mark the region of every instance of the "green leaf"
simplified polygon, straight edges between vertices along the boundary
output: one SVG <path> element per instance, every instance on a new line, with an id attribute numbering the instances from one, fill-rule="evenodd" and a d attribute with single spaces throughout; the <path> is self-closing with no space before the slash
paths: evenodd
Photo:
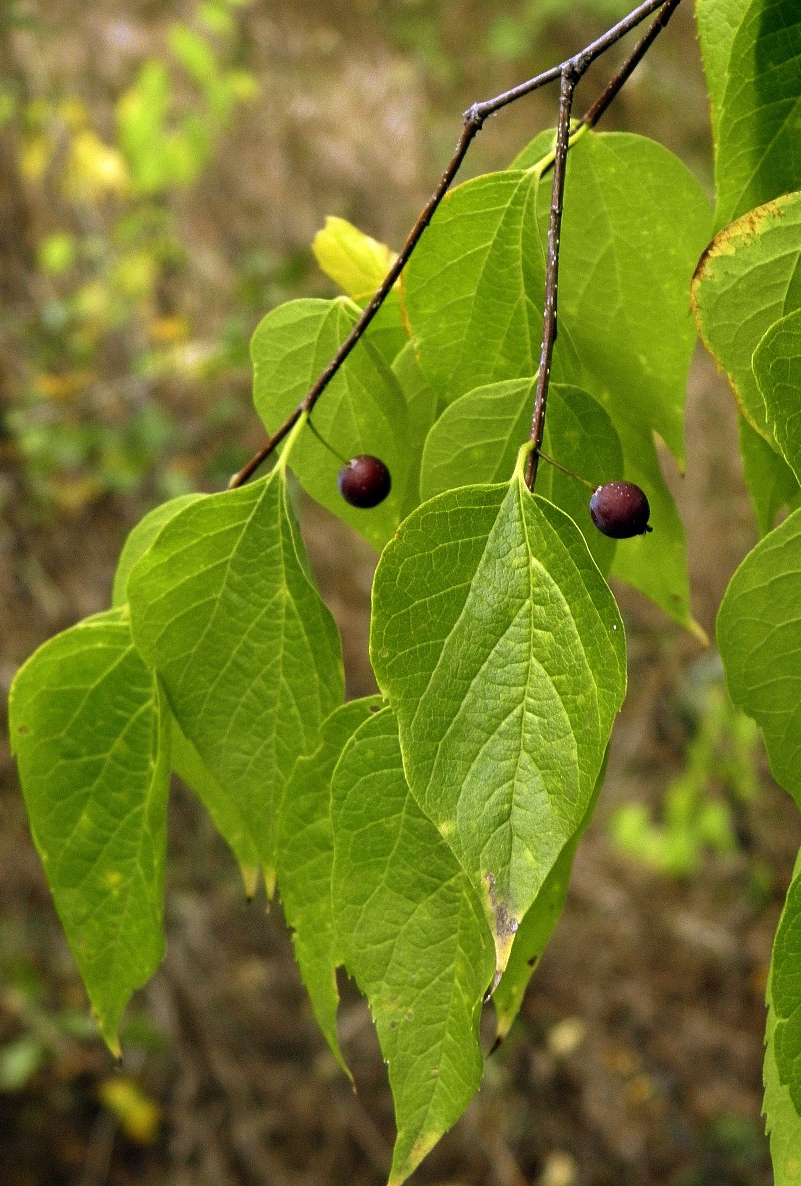
<path id="1" fill-rule="evenodd" d="M 516 932 L 508 964 L 492 997 L 496 1015 L 496 1047 L 505 1039 L 521 1007 L 527 986 L 560 918 L 564 907 L 576 849 L 579 841 L 591 819 L 605 778 L 608 756 L 608 747 L 592 798 L 577 832 L 564 848 Z"/>
<path id="2" fill-rule="evenodd" d="M 363 339 L 376 350 L 386 364 L 391 367 L 398 356 L 409 343 L 409 337 L 402 318 L 398 292 L 393 290 L 385 301 L 369 326 Z"/>
<path id="3" fill-rule="evenodd" d="M 694 279 L 692 292 L 695 315 L 701 337 L 718 365 L 728 376 L 741 412 L 753 428 L 773 445 L 764 402 L 752 369 L 753 354 L 763 336 L 776 321 L 801 307 L 801 194 L 790 194 L 755 210 L 718 233 L 701 259 Z"/>
<path id="4" fill-rule="evenodd" d="M 257 845 L 237 804 L 213 775 L 193 745 L 184 735 L 176 720 L 172 719 L 171 766 L 182 780 L 200 799 L 208 811 L 218 831 L 228 845 L 239 865 L 248 899 L 256 894 L 260 862 Z M 170 501 L 155 508 L 141 520 L 128 536 L 119 560 L 114 580 L 113 605 L 124 605 L 127 601 L 127 582 L 133 567 L 148 550 L 164 526 L 180 511 L 203 497 L 199 494 L 189 494 Z"/>
<path id="5" fill-rule="evenodd" d="M 618 416 L 657 430 L 678 458 L 683 458 L 683 403 L 695 333 L 688 310 L 688 291 L 695 264 L 711 233 L 711 210 L 698 184 L 682 163 L 657 143 L 631 134 L 583 134 L 568 155 L 560 271 L 560 348 L 568 341 L 584 368 L 584 377 L 568 354 L 555 378 L 579 382 L 604 403 L 616 423 Z M 491 382 L 534 374 L 538 366 L 551 181 L 549 172 L 540 180 L 536 171 L 511 170 L 474 179 L 454 189 L 442 203 L 404 275 L 402 296 L 425 374 L 449 402 L 465 392 Z M 539 136 L 535 156 L 544 143 Z"/>
<path id="6" fill-rule="evenodd" d="M 699 255 L 708 242 L 712 228 L 711 208 L 699 185 L 686 166 L 662 146 L 646 138 L 622 133 L 587 134 L 570 149 L 567 168 L 559 284 L 560 330 L 566 324 L 585 369 L 585 388 L 605 405 L 620 433 L 624 423 L 657 431 L 681 464 L 684 456 L 683 413 L 688 372 L 696 337 L 689 306 L 690 284 Z M 546 234 L 550 184 L 539 191 L 538 214 L 543 242 Z"/>
<path id="7" fill-rule="evenodd" d="M 166 502 L 151 510 L 130 532 L 122 549 L 114 577 L 112 596 L 112 607 L 119 607 L 127 604 L 127 581 L 133 566 L 148 549 L 166 523 L 180 511 L 203 495 L 191 493 Z"/>
<path id="8" fill-rule="evenodd" d="M 717 148 L 718 127 L 729 76 L 729 65 L 735 38 L 752 0 L 696 0 L 695 9 L 703 61 L 711 104 L 713 128 Z"/>
<path id="9" fill-rule="evenodd" d="M 331 778 L 343 749 L 357 728 L 382 706 L 381 697 L 369 697 L 341 706 L 327 718 L 320 729 L 320 744 L 313 754 L 299 759 L 282 797 L 276 831 L 277 877 L 286 919 L 292 929 L 295 955 L 319 1025 L 340 1066 L 349 1074 L 338 1043 L 336 1024 L 338 997 L 335 972 L 341 962 L 336 937 L 331 892 L 334 839 L 331 821 Z"/>
<path id="10" fill-rule="evenodd" d="M 406 517 L 420 502 L 420 471 L 423 448 L 428 434 L 440 410 L 436 393 L 426 380 L 418 363 L 413 343 L 409 342 L 393 362 L 393 370 L 405 397 L 407 412 L 407 451 L 409 462 L 406 497 L 403 504 L 402 518 Z"/>
<path id="11" fill-rule="evenodd" d="M 776 197 L 801 188 L 801 163 L 798 151 L 799 124 L 801 120 L 801 24 L 797 0 L 752 0 L 745 13 L 738 2 L 732 15 L 739 24 L 731 46 L 725 87 L 717 122 L 716 185 L 718 198 L 717 225 L 721 226 Z M 731 7 L 729 0 L 720 9 Z"/>
<path id="12" fill-rule="evenodd" d="M 273 886 L 275 813 L 285 784 L 298 757 L 317 747 L 320 724 L 342 700 L 343 677 L 340 647 L 335 625 L 312 583 L 300 533 L 288 500 L 282 464 L 268 477 L 243 488 L 205 497 L 191 504 L 170 521 L 131 572 L 128 585 L 135 642 L 148 663 L 158 671 L 177 722 L 209 770 L 237 806 L 255 846 L 270 892 Z"/>
<path id="13" fill-rule="evenodd" d="M 785 460 L 798 479 L 801 474 L 801 423 L 799 419 L 799 392 L 801 388 L 801 308 L 783 318 L 770 327 L 758 345 L 752 363 L 756 380 L 765 405 L 767 425 Z"/>
<path id="14" fill-rule="evenodd" d="M 763 1109 L 766 1119 L 766 1128 L 770 1138 L 770 1146 L 774 1175 L 774 1186 L 799 1186 L 801 1182 L 801 1120 L 793 1104 L 787 1087 L 781 1084 L 775 1057 L 774 1035 L 776 1020 L 769 998 L 769 1008 L 766 1032 L 766 1049 L 764 1065 L 764 1081 L 765 1089 Z"/>
<path id="15" fill-rule="evenodd" d="M 717 623 L 717 637 L 731 700 L 756 720 L 762 731 L 773 775 L 801 807 L 801 675 L 796 658 L 801 646 L 801 615 L 798 596 L 801 565 L 801 511 L 797 511 L 756 545 L 734 574 L 721 605 Z"/>
<path id="16" fill-rule="evenodd" d="M 690 615 L 684 529 L 661 472 L 653 440 L 655 430 L 682 465 L 684 398 L 695 333 L 689 310 L 689 288 L 696 262 L 711 233 L 711 209 L 698 184 L 683 164 L 658 144 L 640 137 L 616 133 L 584 136 L 569 152 L 560 273 L 560 325 L 566 321 L 585 368 L 582 385 L 608 410 L 623 447 L 625 477 L 643 487 L 650 501 L 653 533 L 617 546 L 612 572 L 650 597 L 678 622 L 698 636 L 704 635 Z"/>
<path id="17" fill-rule="evenodd" d="M 458 486 L 507 480 L 513 472 L 519 448 L 530 436 L 536 380 L 531 378 L 488 385 L 467 393 L 449 406 L 434 425 L 426 440 L 421 471 L 421 495 L 425 500 Z M 622 477 L 623 457 L 618 436 L 607 413 L 590 395 L 576 387 L 554 384 L 549 389 L 543 448 L 546 454 L 596 486 Z M 608 573 L 615 551 L 615 542 L 597 531 L 588 514 L 589 491 L 585 485 L 542 461 L 537 474 L 537 493 L 550 500 L 570 515 L 579 527 L 600 570 Z"/>
<path id="18" fill-rule="evenodd" d="M 240 868 L 246 895 L 251 900 L 257 891 L 260 860 L 257 840 L 236 800 L 214 776 L 192 743 L 186 738 L 177 722 L 172 718 L 172 769 L 197 796 L 205 806 L 217 830 L 231 850 Z"/>
<path id="19" fill-rule="evenodd" d="M 775 942 L 767 993 L 768 1013 L 764 1070 L 765 1092 L 763 1110 L 770 1140 L 775 1186 L 799 1186 L 801 1182 L 801 1118 L 788 1084 L 789 1077 L 780 1076 L 779 1047 L 787 1039 L 779 1036 L 786 1022 L 778 1021 L 777 1016 L 788 1017 L 788 1005 L 794 1016 L 793 1001 L 798 1001 L 797 978 L 798 959 L 796 950 L 799 913 L 799 887 L 801 883 L 801 858 L 796 863 L 793 879 Z M 782 968 L 786 955 L 788 939 L 794 945 L 790 954 L 795 966 L 795 977 L 792 964 Z"/>
<path id="20" fill-rule="evenodd" d="M 349 506 L 337 491 L 337 475 L 343 463 L 306 428 L 293 446 L 292 465 L 306 492 L 381 549 L 399 522 L 405 493 L 409 462 L 406 452 L 406 403 L 394 373 L 368 341 L 361 341 L 318 401 L 311 420 L 321 437 L 346 460 L 363 453 L 380 457 L 390 470 L 393 488 L 385 501 L 370 511 Z M 267 315 L 255 330 L 251 345 L 254 368 L 254 402 L 268 432 L 274 432 L 301 401 L 346 338 L 359 313 L 345 297 L 331 301 L 299 299 L 280 306 Z"/>
<path id="21" fill-rule="evenodd" d="M 45 643 L 18 672 L 9 695 L 10 731 L 32 831 L 65 933 L 83 978 L 104 1039 L 119 1057 L 118 1024 L 133 991 L 147 981 L 164 955 L 162 919 L 169 759 L 168 718 L 160 707 L 155 681 L 133 646 L 126 613 L 114 609 L 84 621 Z"/>
<path id="22" fill-rule="evenodd" d="M 449 403 L 468 391 L 499 380 L 532 375 L 538 366 L 542 325 L 541 309 L 544 280 L 543 249 L 536 218 L 538 180 L 532 172 L 508 171 L 477 177 L 451 190 L 443 200 L 402 277 L 402 300 L 412 331 L 422 371 L 441 399 Z"/>
<path id="23" fill-rule="evenodd" d="M 773 950 L 770 982 L 771 1004 L 777 1020 L 773 1035 L 774 1051 L 781 1085 L 787 1086 L 797 1114 L 801 1115 L 801 978 L 798 973 L 801 966 L 801 876 L 796 876 L 790 886 L 782 916 L 776 933 Z"/>
<path id="24" fill-rule="evenodd" d="M 628 478 L 644 486 L 658 518 L 648 551 L 639 543 L 618 551 L 626 570 L 624 579 L 655 599 L 675 620 L 699 633 L 691 618 L 683 530 L 647 434 L 656 431 L 683 462 L 683 412 L 687 375 L 696 336 L 687 299 L 693 270 L 712 229 L 711 209 L 699 186 L 684 165 L 658 144 L 635 135 L 585 133 L 573 144 L 568 159 L 560 273 L 560 324 L 554 378 L 583 387 L 606 408 L 622 441 Z M 454 189 L 439 210 L 405 273 L 402 295 L 424 373 L 449 402 L 480 385 L 535 374 L 539 361 L 542 301 L 551 178 L 530 170 L 488 175 Z M 554 135 L 542 133 L 516 163 L 541 161 Z"/>
<path id="25" fill-rule="evenodd" d="M 381 557 L 374 582 L 371 657 L 378 681 L 398 716 L 405 771 L 414 796 L 455 853 L 484 902 L 496 941 L 498 971 L 503 971 L 515 931 L 563 849 L 579 827 L 595 786 L 613 721 L 625 691 L 625 643 L 618 609 L 574 522 L 546 500 L 528 493 L 518 470 L 510 486 L 466 486 L 428 501 L 407 519 Z"/>
<path id="26" fill-rule="evenodd" d="M 740 414 L 738 418 L 740 451 L 743 463 L 743 472 L 757 521 L 760 536 L 764 536 L 773 528 L 779 511 L 784 508 L 794 509 L 801 498 L 801 488 L 792 471 L 785 461 Z"/>
<path id="27" fill-rule="evenodd" d="M 706 646 L 708 640 L 702 627 L 693 620 L 690 610 L 684 526 L 673 499 L 663 478 L 652 433 L 618 421 L 617 428 L 624 454 L 624 474 L 626 479 L 639 485 L 646 494 L 650 504 L 652 533 L 627 540 L 617 546 L 612 566 L 612 575 L 644 593 L 681 625 L 690 631 Z"/>
<path id="28" fill-rule="evenodd" d="M 483 1069 L 478 1034 L 483 995 L 493 975 L 493 948 L 480 903 L 453 856 L 409 792 L 404 775 L 394 714 L 388 709 L 366 721 L 348 743 L 336 769 L 331 791 L 335 842 L 333 900 L 344 964 L 368 999 L 389 1073 L 398 1130 L 389 1186 L 399 1186 L 461 1114 L 478 1087 Z"/>

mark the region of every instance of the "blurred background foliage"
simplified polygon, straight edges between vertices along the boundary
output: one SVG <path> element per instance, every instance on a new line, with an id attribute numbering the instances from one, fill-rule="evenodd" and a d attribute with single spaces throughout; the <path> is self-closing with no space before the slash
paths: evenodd
<path id="1" fill-rule="evenodd" d="M 22 72 L 0 88 L 0 122 L 16 146 L 17 177 L 29 200 L 47 214 L 36 227 L 30 282 L 35 313 L 15 328 L 22 365 L 15 389 L 8 393 L 2 429 L 9 450 L 17 456 L 33 508 L 43 512 L 52 507 L 72 512 L 105 494 L 139 492 L 147 482 L 151 496 L 163 500 L 192 488 L 205 477 L 196 460 L 198 437 L 223 428 L 233 412 L 225 403 L 206 408 L 205 425 L 188 425 L 162 395 L 169 381 L 195 386 L 244 364 L 248 353 L 236 315 L 265 297 L 249 283 L 253 261 L 243 261 L 239 299 L 217 336 L 197 339 L 179 298 L 191 266 L 176 214 L 175 197 L 197 185 L 241 106 L 257 96 L 256 77 L 241 65 L 241 39 L 235 18 L 241 0 L 209 0 L 198 5 L 190 20 L 170 24 L 161 56 L 145 56 L 129 86 L 115 99 L 113 125 L 105 134 L 81 95 L 48 87 L 39 92 Z M 3 9 L 6 30 L 22 24 L 37 33 L 37 23 L 20 4 Z"/>
<path id="2" fill-rule="evenodd" d="M 310 246 L 327 215 L 343 216 L 396 250 L 454 148 L 463 109 L 562 59 L 630 8 L 629 0 L 101 0 L 0 0 L 0 683 L 6 691 L 17 666 L 41 639 L 105 605 L 116 555 L 127 531 L 152 504 L 191 489 L 219 490 L 262 439 L 250 398 L 249 338 L 260 316 L 285 299 L 335 292 L 316 264 Z M 597 825 L 583 842 L 567 912 L 534 982 L 513 1042 L 488 1064 L 487 1089 L 418 1176 L 428 1182 L 613 1186 L 737 1186 L 770 1181 L 759 1115 L 762 997 L 772 934 L 799 839 L 796 816 L 770 781 L 757 732 L 727 700 L 718 662 L 623 590 L 630 656 L 630 695 L 619 726 Z M 123 1182 L 208 1184 L 379 1183 L 392 1138 L 386 1084 L 363 1007 L 345 985 L 342 1041 L 363 1091 L 358 1102 L 327 1061 L 299 985 L 280 918 L 243 913 L 236 871 L 199 807 L 177 788 L 172 809 L 167 963 L 129 1016 L 124 1073 L 115 1072 L 99 1042 L 29 841 L 12 763 L 0 750 L 0 1134 L 0 1177 L 11 1185 Z M 733 405 L 709 364 L 699 360 L 690 385 L 687 478 L 665 468 L 686 520 L 697 618 L 711 631 L 722 590 L 756 533 L 739 472 Z M 688 3 L 611 110 L 606 125 L 651 134 L 672 148 L 711 187 L 708 111 Z M 313 564 L 343 634 L 350 694 L 374 690 L 365 650 L 373 554 L 332 519 L 304 504 L 304 522 Z M 490 121 L 466 163 L 464 176 L 502 167 L 554 116 L 555 96 L 542 92 Z M 622 46 L 591 72 L 582 92 L 588 104 L 625 50 Z"/>

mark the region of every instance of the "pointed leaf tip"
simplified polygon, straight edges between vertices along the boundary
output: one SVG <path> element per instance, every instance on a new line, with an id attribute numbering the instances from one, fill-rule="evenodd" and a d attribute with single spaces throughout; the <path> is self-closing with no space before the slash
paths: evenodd
<path id="1" fill-rule="evenodd" d="M 114 609 L 88 619 L 44 643 L 18 672 L 9 697 L 10 730 L 31 828 L 61 922 L 86 988 L 101 1034 L 116 1058 L 120 1053 L 118 1030 L 121 1016 L 133 992 L 148 980 L 164 955 L 163 898 L 170 746 L 169 719 L 155 680 L 134 648 L 126 613 Z"/>
<path id="2" fill-rule="evenodd" d="M 411 796 L 404 775 L 396 723 L 391 708 L 371 716 L 350 739 L 336 768 L 331 790 L 335 845 L 332 894 L 343 963 L 368 998 L 389 1073 L 398 1130 L 390 1181 L 401 1184 L 463 1112 L 479 1085 L 482 1069 L 478 1032 L 483 995 L 493 973 L 493 946 L 480 900 L 445 843 Z"/>
<path id="3" fill-rule="evenodd" d="M 405 521 L 402 533 L 385 548 L 374 581 L 371 653 L 379 684 L 397 713 L 405 771 L 413 794 L 461 863 L 483 903 L 495 941 L 498 969 L 505 967 L 516 926 L 533 901 L 562 850 L 579 827 L 596 785 L 611 727 L 625 692 L 625 644 L 619 611 L 574 522 L 515 478 L 509 486 L 472 486 L 450 491 L 424 504 Z"/>

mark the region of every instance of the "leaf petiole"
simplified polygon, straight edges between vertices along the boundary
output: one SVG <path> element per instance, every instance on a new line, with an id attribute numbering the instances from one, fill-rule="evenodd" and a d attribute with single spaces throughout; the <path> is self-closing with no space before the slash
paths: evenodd
<path id="1" fill-rule="evenodd" d="M 301 414 L 287 437 L 286 444 L 279 458 L 278 466 L 284 474 L 285 473 L 290 454 L 293 447 L 303 428 L 309 420 L 309 414 L 308 410 L 304 410 Z"/>

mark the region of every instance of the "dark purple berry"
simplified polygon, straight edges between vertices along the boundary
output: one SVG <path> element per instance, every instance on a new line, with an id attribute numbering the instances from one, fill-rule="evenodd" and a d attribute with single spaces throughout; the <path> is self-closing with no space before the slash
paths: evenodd
<path id="1" fill-rule="evenodd" d="M 351 505 L 358 508 L 367 509 L 374 507 L 383 501 L 391 490 L 391 477 L 386 465 L 378 458 L 368 455 L 359 455 L 350 460 L 339 472 L 337 484 L 340 494 Z"/>
<path id="2" fill-rule="evenodd" d="M 623 539 L 644 534 L 653 530 L 648 524 L 650 513 L 648 500 L 644 492 L 636 485 L 627 481 L 621 480 L 608 483 L 597 488 L 590 499 L 589 508 L 592 519 L 597 529 L 607 536 L 617 539 Z"/>

